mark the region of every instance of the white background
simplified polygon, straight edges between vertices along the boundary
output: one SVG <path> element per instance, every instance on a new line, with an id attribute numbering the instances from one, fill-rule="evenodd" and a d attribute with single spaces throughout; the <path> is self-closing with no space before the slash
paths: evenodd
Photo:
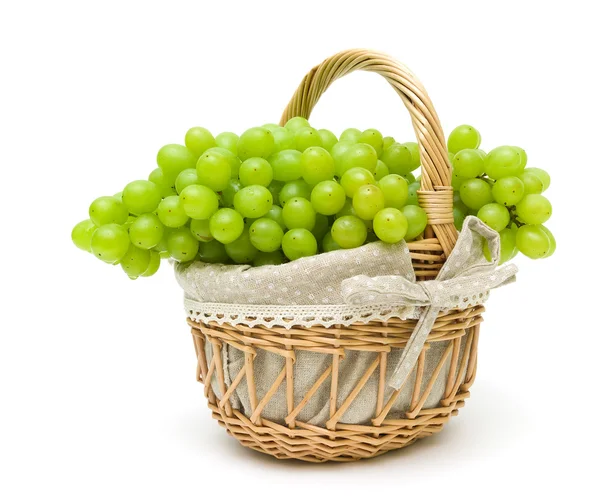
<path id="1" fill-rule="evenodd" d="M 589 499 L 597 489 L 596 474 L 598 440 L 598 340 L 597 303 L 586 290 L 598 277 L 599 94 L 598 61 L 599 36 L 592 2 L 526 2 L 325 1 L 265 2 L 64 2 L 3 1 L 0 11 L 0 267 L 0 497 L 4 499 L 47 498 L 75 499 L 116 498 L 335 498 L 483 498 L 561 495 Z M 131 282 L 120 272 L 77 250 L 70 242 L 71 225 L 85 217 L 91 199 L 118 191 L 130 180 L 146 177 L 162 144 L 182 141 L 186 128 L 202 124 L 216 133 L 276 121 L 305 72 L 330 54 L 350 47 L 370 47 L 391 53 L 412 68 L 425 84 L 447 131 L 466 121 L 481 130 L 484 150 L 509 142 L 526 148 L 532 165 L 547 169 L 554 178 L 549 193 L 555 214 L 549 224 L 560 244 L 554 257 L 545 261 L 517 260 L 521 268 L 517 285 L 493 292 L 481 337 L 478 376 L 466 406 L 441 434 L 380 458 L 346 465 L 279 462 L 242 448 L 212 421 L 195 374 L 194 352 L 181 305 L 182 295 L 167 265 L 153 279 Z M 413 137 L 408 116 L 396 94 L 375 74 L 355 74 L 335 84 L 320 102 L 311 120 L 318 128 L 375 127 L 405 142 Z"/>

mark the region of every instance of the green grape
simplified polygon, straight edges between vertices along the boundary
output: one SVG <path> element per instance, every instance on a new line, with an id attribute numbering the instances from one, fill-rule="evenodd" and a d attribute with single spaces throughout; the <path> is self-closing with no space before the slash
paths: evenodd
<path id="1" fill-rule="evenodd" d="M 298 130 L 294 133 L 294 146 L 296 150 L 302 152 L 311 147 L 322 147 L 322 140 L 318 132 L 314 128 L 310 127 L 305 127 Z"/>
<path id="2" fill-rule="evenodd" d="M 516 245 L 519 251 L 531 259 L 545 258 L 550 252 L 552 247 L 548 234 L 538 225 L 523 225 L 517 230 L 516 237 Z"/>
<path id="3" fill-rule="evenodd" d="M 393 136 L 387 136 L 383 138 L 383 146 L 384 150 L 396 142 Z"/>
<path id="4" fill-rule="evenodd" d="M 378 181 L 389 174 L 390 173 L 388 168 L 386 164 L 380 160 L 378 160 L 376 166 L 375 170 L 374 175 L 375 180 Z"/>
<path id="5" fill-rule="evenodd" d="M 231 171 L 231 179 L 238 179 L 239 168 L 241 164 L 241 160 L 233 153 L 228 149 L 217 146 L 206 150 L 204 154 L 218 154 L 226 158 L 230 165 Z M 196 166 L 197 169 L 197 163 Z"/>
<path id="6" fill-rule="evenodd" d="M 221 208 L 211 218 L 209 222 L 209 229 L 214 238 L 223 244 L 227 244 L 233 242 L 242 234 L 244 227 L 244 221 L 242 215 L 236 211 L 230 208 Z"/>
<path id="7" fill-rule="evenodd" d="M 282 213 L 283 219 L 286 227 L 290 229 L 303 228 L 308 230 L 312 230 L 315 224 L 316 214 L 311 202 L 303 198 L 298 197 L 288 200 L 283 208 Z"/>
<path id="8" fill-rule="evenodd" d="M 329 230 L 329 218 L 323 214 L 317 213 L 315 220 L 315 225 L 311 231 L 317 240 L 317 241 L 321 241 L 322 239 Z"/>
<path id="9" fill-rule="evenodd" d="M 131 242 L 133 245 L 142 249 L 150 249 L 156 246 L 161 240 L 164 234 L 164 227 L 157 215 L 151 213 L 147 213 L 141 215 L 133 221 L 129 229 L 129 235 Z"/>
<path id="10" fill-rule="evenodd" d="M 256 218 L 263 217 L 270 209 L 273 203 L 273 199 L 269 190 L 263 186 L 256 185 L 244 187 L 234 195 L 234 209 L 244 217 L 251 218 Z"/>
<path id="11" fill-rule="evenodd" d="M 187 262 L 195 259 L 197 253 L 199 248 L 199 242 L 187 227 L 181 227 L 170 232 L 167 237 L 167 250 L 173 259 L 180 262 Z"/>
<path id="12" fill-rule="evenodd" d="M 473 127 L 469 125 L 460 125 L 451 132 L 448 138 L 448 148 L 449 152 L 455 154 L 464 149 L 473 149 L 478 148 L 481 142 L 481 137 L 479 132 Z"/>
<path id="13" fill-rule="evenodd" d="M 294 149 L 294 137 L 293 133 L 289 130 L 283 127 L 279 127 L 276 129 L 272 130 L 274 141 L 274 152 L 286 150 Z"/>
<path id="14" fill-rule="evenodd" d="M 331 228 L 331 235 L 334 242 L 344 249 L 355 248 L 361 246 L 365 241 L 367 237 L 367 228 L 364 223 L 360 218 L 353 216 L 344 216 L 336 219 Z"/>
<path id="15" fill-rule="evenodd" d="M 327 180 L 319 183 L 313 188 L 311 195 L 311 200 L 312 206 L 317 213 L 325 215 L 333 215 L 343 208 L 346 200 L 346 195 L 342 186 L 336 182 L 331 180 Z"/>
<path id="16" fill-rule="evenodd" d="M 262 158 L 249 158 L 242 163 L 239 169 L 239 178 L 242 186 L 259 185 L 267 187 L 271 182 L 273 178 L 273 170 L 268 161 Z"/>
<path id="17" fill-rule="evenodd" d="M 529 168 L 524 171 L 536 176 L 542 183 L 542 192 L 549 188 L 551 181 L 550 175 L 546 171 L 542 169 L 536 168 Z"/>
<path id="18" fill-rule="evenodd" d="M 510 213 L 506 207 L 497 203 L 489 203 L 480 208 L 477 214 L 477 217 L 494 230 L 499 232 L 507 227 L 510 221 Z"/>
<path id="19" fill-rule="evenodd" d="M 137 180 L 126 185 L 123 191 L 123 202 L 130 213 L 138 215 L 155 211 L 161 200 L 161 194 L 159 188 L 152 182 L 145 180 Z"/>
<path id="20" fill-rule="evenodd" d="M 225 244 L 225 250 L 228 256 L 237 264 L 248 264 L 255 258 L 258 253 L 257 248 L 252 244 L 248 230 L 244 230 L 240 236 L 233 242 Z"/>
<path id="21" fill-rule="evenodd" d="M 217 144 L 213 135 L 206 128 L 200 127 L 193 127 L 188 130 L 185 136 L 185 146 L 198 158 L 208 149 L 216 146 Z"/>
<path id="22" fill-rule="evenodd" d="M 326 129 L 318 129 L 318 133 L 321 138 L 323 146 L 321 146 L 330 152 L 333 147 L 338 141 L 337 137 L 330 131 Z"/>
<path id="23" fill-rule="evenodd" d="M 227 187 L 232 176 L 231 162 L 222 152 L 217 151 L 213 148 L 203 153 L 198 160 L 196 167 L 198 178 L 198 183 L 207 187 L 216 192 L 221 191 Z"/>
<path id="24" fill-rule="evenodd" d="M 520 202 L 516 204 L 516 213 L 520 220 L 528 224 L 536 225 L 537 224 L 542 224 L 550 218 L 552 214 L 552 206 L 548 199 L 539 194 L 526 194 Z"/>
<path id="25" fill-rule="evenodd" d="M 462 184 L 467 179 L 463 177 L 456 175 L 453 171 L 452 176 L 451 184 L 452 186 L 454 191 L 459 191 Z"/>
<path id="26" fill-rule="evenodd" d="M 278 152 L 271 156 L 268 160 L 272 167 L 273 171 L 273 180 L 286 182 L 300 179 L 302 174 L 301 165 L 301 153 L 291 149 Z"/>
<path id="27" fill-rule="evenodd" d="M 454 222 L 455 226 L 459 231 L 462 230 L 463 224 L 466 217 L 466 216 L 465 212 L 458 207 L 455 206 L 453 209 L 453 214 Z"/>
<path id="28" fill-rule="evenodd" d="M 141 275 L 143 277 L 149 277 L 153 275 L 157 272 L 160 267 L 161 257 L 159 253 L 155 251 L 150 251 L 150 260 L 149 264 L 147 268 Z"/>
<path id="29" fill-rule="evenodd" d="M 501 146 L 494 149 L 488 153 L 485 159 L 484 164 L 485 171 L 490 178 L 497 180 L 504 177 L 513 176 L 517 176 L 523 173 L 524 168 L 521 164 L 521 157 L 516 149 L 510 146 Z"/>
<path id="30" fill-rule="evenodd" d="M 419 182 L 413 182 L 408 185 L 408 190 L 407 199 L 405 205 L 417 205 L 419 204 L 418 197 L 418 191 L 420 190 L 421 186 Z"/>
<path id="31" fill-rule="evenodd" d="M 549 251 L 546 255 L 545 257 L 549 257 L 554 254 L 554 253 L 556 249 L 556 241 L 554 236 L 550 230 L 543 225 L 539 225 L 540 229 L 548 236 L 550 243 L 550 247 Z"/>
<path id="32" fill-rule="evenodd" d="M 527 169 L 517 177 L 523 182 L 524 186 L 524 190 L 525 194 L 541 194 L 544 189 L 543 183 L 538 176 L 531 172 L 530 173 L 530 169 Z"/>
<path id="33" fill-rule="evenodd" d="M 311 127 L 308 121 L 305 117 L 296 116 L 287 121 L 285 125 L 286 129 L 293 133 L 302 128 Z"/>
<path id="34" fill-rule="evenodd" d="M 154 183 L 158 188 L 162 198 L 172 195 L 177 194 L 175 187 L 174 182 L 169 182 L 165 176 L 164 172 L 159 168 L 155 168 L 150 174 L 148 178 L 149 181 Z M 122 198 L 122 192 L 121 194 L 121 200 Z"/>
<path id="35" fill-rule="evenodd" d="M 455 154 L 452 162 L 453 170 L 453 174 L 463 178 L 475 178 L 484 174 L 484 161 L 477 149 L 464 149 Z"/>
<path id="36" fill-rule="evenodd" d="M 184 210 L 187 216 L 193 219 L 208 219 L 219 209 L 219 200 L 217 195 L 208 187 L 201 185 L 190 185 L 183 190 L 179 197 Z"/>
<path id="37" fill-rule="evenodd" d="M 387 166 L 391 174 L 406 175 L 416 168 L 415 163 L 412 157 L 411 150 L 405 145 L 396 142 L 384 150 L 381 159 Z"/>
<path id="38" fill-rule="evenodd" d="M 144 273 L 149 268 L 151 257 L 151 252 L 146 249 L 139 248 L 135 246 L 131 245 L 126 253 L 120 261 L 121 267 L 130 278 L 135 279 Z"/>
<path id="39" fill-rule="evenodd" d="M 360 143 L 368 144 L 373 147 L 376 152 L 378 157 L 383 153 L 383 137 L 381 133 L 375 129 L 367 129 L 361 133 L 359 137 L 357 142 Z"/>
<path id="40" fill-rule="evenodd" d="M 467 214 L 469 210 L 467 206 L 463 203 L 460 197 L 460 193 L 454 191 L 453 196 L 453 206 L 457 208 L 462 212 L 465 214 Z"/>
<path id="41" fill-rule="evenodd" d="M 87 219 L 78 223 L 73 229 L 71 235 L 72 241 L 78 248 L 87 252 L 91 252 L 91 244 L 92 236 L 97 227 L 91 220 Z"/>
<path id="42" fill-rule="evenodd" d="M 377 213 L 385 207 L 385 198 L 381 189 L 374 185 L 364 185 L 359 187 L 353 198 L 353 206 L 359 218 L 366 220 L 372 220 Z"/>
<path id="43" fill-rule="evenodd" d="M 273 205 L 264 217 L 272 220 L 278 223 L 282 229 L 286 229 L 285 223 L 283 217 L 283 211 L 281 207 L 277 205 Z"/>
<path id="44" fill-rule="evenodd" d="M 284 128 L 279 125 L 274 123 L 269 123 L 262 125 L 263 126 L 261 127 L 271 131 L 272 132 L 280 128 Z"/>
<path id="45" fill-rule="evenodd" d="M 418 237 L 425 229 L 428 221 L 426 212 L 421 207 L 413 205 L 407 205 L 402 208 L 402 212 L 406 218 L 408 223 L 408 228 L 405 237 L 405 241 L 411 241 Z"/>
<path id="46" fill-rule="evenodd" d="M 502 264 L 508 261 L 514 257 L 518 251 L 516 247 L 516 232 L 509 228 L 506 228 L 499 232 L 500 238 L 500 257 L 499 264 Z M 492 261 L 491 253 L 489 249 L 488 242 L 484 240 L 483 249 L 483 253 L 488 261 Z"/>
<path id="47" fill-rule="evenodd" d="M 186 169 L 179 174 L 176 179 L 175 184 L 177 194 L 180 194 L 186 187 L 191 185 L 198 184 L 198 177 L 196 169 Z"/>
<path id="48" fill-rule="evenodd" d="M 374 148 L 367 144 L 358 143 L 352 145 L 346 150 L 341 159 L 339 166 L 336 163 L 336 173 L 340 178 L 348 169 L 356 167 L 362 167 L 374 174 L 378 159 L 377 154 Z"/>
<path id="49" fill-rule="evenodd" d="M 516 146 L 512 146 L 517 152 L 519 154 L 520 160 L 520 167 L 522 171 L 526 166 L 528 160 L 526 152 L 521 148 Z"/>
<path id="50" fill-rule="evenodd" d="M 210 219 L 193 219 L 190 223 L 190 230 L 192 233 L 199 241 L 203 242 L 212 241 L 213 237 L 210 231 Z"/>
<path id="51" fill-rule="evenodd" d="M 484 180 L 476 178 L 477 179 L 467 179 L 461 184 L 460 191 L 460 197 L 464 204 L 469 208 L 473 210 L 478 210 L 485 205 L 493 202 L 492 189 L 490 185 Z"/>
<path id="52" fill-rule="evenodd" d="M 339 244 L 334 241 L 331 232 L 327 232 L 323 238 L 322 241 L 321 246 L 323 250 L 323 252 L 328 252 L 336 250 L 343 249 L 342 248 Z"/>
<path id="53" fill-rule="evenodd" d="M 342 159 L 345 154 L 354 143 L 347 141 L 340 141 L 335 144 L 332 148 L 330 152 L 335 164 L 336 174 L 339 177 L 341 177 L 341 171 Z"/>
<path id="54" fill-rule="evenodd" d="M 258 267 L 268 265 L 278 265 L 284 263 L 285 259 L 283 253 L 280 251 L 268 252 L 270 253 L 259 252 L 255 257 L 252 263 L 253 266 Z"/>
<path id="55" fill-rule="evenodd" d="M 418 168 L 421 164 L 420 155 L 420 148 L 418 144 L 414 142 L 407 142 L 403 144 L 406 148 L 408 148 L 411 154 L 411 162 L 410 167 L 412 172 L 413 171 Z"/>
<path id="56" fill-rule="evenodd" d="M 239 139 L 238 135 L 232 132 L 222 132 L 216 136 L 215 140 L 216 146 L 228 150 L 237 156 L 237 147 Z"/>
<path id="57" fill-rule="evenodd" d="M 337 218 L 350 215 L 355 216 L 357 216 L 353 206 L 352 204 L 352 200 L 347 198 L 345 201 L 344 205 L 341 210 L 338 211 L 335 215 L 336 219 Z"/>
<path id="58" fill-rule="evenodd" d="M 114 198 L 121 202 L 122 202 L 122 191 L 119 192 L 114 194 L 113 197 Z"/>
<path id="59" fill-rule="evenodd" d="M 161 169 L 167 182 L 172 184 L 181 171 L 190 168 L 195 168 L 197 159 L 196 155 L 186 147 L 178 144 L 171 144 L 163 146 L 158 152 L 157 157 L 157 164 Z"/>
<path id="60" fill-rule="evenodd" d="M 197 254 L 197 257 L 200 261 L 208 263 L 220 263 L 224 264 L 228 262 L 229 258 L 226 252 L 223 244 L 215 239 L 207 242 L 200 242 Z"/>
<path id="61" fill-rule="evenodd" d="M 223 206 L 227 207 L 231 207 L 233 206 L 235 194 L 243 187 L 240 181 L 236 179 L 230 179 L 226 188 L 222 190 L 221 195 L 222 202 Z"/>
<path id="62" fill-rule="evenodd" d="M 158 206 L 157 210 L 157 214 L 161 222 L 166 226 L 172 228 L 177 228 L 183 226 L 189 219 L 185 211 L 182 203 L 180 197 L 175 195 L 163 199 Z"/>
<path id="63" fill-rule="evenodd" d="M 168 253 L 167 250 L 167 238 L 170 233 L 173 229 L 172 228 L 164 227 L 163 236 L 159 242 L 152 248 L 152 250 L 160 253 L 162 259 L 164 253 Z"/>
<path id="64" fill-rule="evenodd" d="M 89 208 L 89 216 L 92 222 L 97 226 L 101 226 L 105 224 L 122 224 L 126 222 L 129 215 L 129 212 L 126 206 L 119 200 L 112 196 L 103 196 L 93 201 Z"/>
<path id="65" fill-rule="evenodd" d="M 397 243 L 403 239 L 408 229 L 408 220 L 401 211 L 396 208 L 385 208 L 378 212 L 373 220 L 373 228 L 376 235 L 380 240 L 389 243 Z"/>
<path id="66" fill-rule="evenodd" d="M 359 129 L 355 128 L 349 128 L 345 130 L 344 130 L 340 136 L 340 141 L 346 141 L 353 144 L 357 143 L 362 133 Z"/>
<path id="67" fill-rule="evenodd" d="M 366 169 L 359 167 L 354 167 L 347 170 L 342 176 L 340 180 L 340 183 L 345 192 L 348 197 L 352 198 L 360 186 L 371 184 L 375 184 L 375 178 L 371 172 Z"/>
<path id="68" fill-rule="evenodd" d="M 270 130 L 259 127 L 255 127 L 247 130 L 240 137 L 238 143 L 238 156 L 243 161 L 249 158 L 256 157 L 267 158 L 275 151 L 275 145 L 273 135 Z"/>
<path id="69" fill-rule="evenodd" d="M 314 256 L 317 252 L 317 242 L 313 234 L 309 230 L 302 228 L 294 228 L 286 232 L 282 240 L 282 249 L 285 255 L 290 261 L 309 256 Z"/>
<path id="70" fill-rule="evenodd" d="M 280 193 L 282 189 L 284 184 L 282 182 L 278 181 L 272 181 L 270 185 L 267 187 L 271 193 L 273 198 L 273 204 L 278 205 L 280 205 Z"/>
<path id="71" fill-rule="evenodd" d="M 274 220 L 267 218 L 259 218 L 251 224 L 249 231 L 249 237 L 253 246 L 262 252 L 272 252 L 277 250 L 281 247 L 281 243 L 284 233 L 284 232 L 280 225 Z"/>
<path id="72" fill-rule="evenodd" d="M 110 223 L 102 226 L 96 229 L 92 235 L 90 248 L 93 254 L 102 261 L 109 263 L 118 263 L 126 253 L 130 245 L 129 235 L 126 229 L 119 225 Z"/>
<path id="73" fill-rule="evenodd" d="M 332 179 L 335 174 L 335 168 L 334 161 L 329 152 L 325 148 L 314 146 L 316 147 L 310 147 L 304 150 L 301 156 L 301 170 L 303 179 L 310 185 L 315 185 L 322 181 Z"/>
<path id="74" fill-rule="evenodd" d="M 379 187 L 383 193 L 385 202 L 385 207 L 388 207 L 400 209 L 407 203 L 409 194 L 409 186 L 406 180 L 402 177 L 396 174 L 390 174 L 381 179 L 378 184 Z"/>
<path id="75" fill-rule="evenodd" d="M 492 194 L 496 202 L 506 206 L 512 206 L 517 204 L 522 199 L 525 194 L 525 184 L 517 177 L 510 176 L 502 178 L 495 182 L 492 188 Z"/>
<path id="76" fill-rule="evenodd" d="M 290 181 L 283 185 L 279 193 L 279 200 L 282 207 L 286 205 L 285 204 L 289 199 L 297 197 L 301 197 L 306 199 L 310 198 L 312 188 L 305 180 L 300 179 L 298 180 Z"/>

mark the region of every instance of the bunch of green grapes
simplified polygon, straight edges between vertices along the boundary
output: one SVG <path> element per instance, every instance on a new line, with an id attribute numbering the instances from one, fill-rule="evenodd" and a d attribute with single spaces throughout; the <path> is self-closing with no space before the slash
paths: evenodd
<path id="1" fill-rule="evenodd" d="M 420 165 L 419 148 L 415 142 L 399 143 L 375 130 L 346 129 L 338 139 L 330 130 L 312 128 L 306 118 L 294 117 L 283 126 L 271 124 L 251 128 L 239 136 L 231 132 L 223 132 L 215 137 L 206 128 L 194 127 L 185 134 L 184 145 L 172 144 L 160 148 L 157 157 L 158 167 L 144 180 L 133 181 L 117 194 L 96 199 L 90 206 L 88 219 L 76 225 L 72 233 L 73 243 L 107 263 L 120 265 L 130 278 L 154 275 L 163 257 L 181 262 L 199 260 L 207 263 L 273 265 L 324 252 L 357 247 L 376 239 L 390 244 L 419 238 L 427 225 L 427 215 L 417 202 L 419 183 L 413 173 Z M 457 207 L 463 216 L 470 212 L 462 202 Z M 468 180 L 481 180 L 482 171 Z M 453 145 L 457 136 L 455 130 L 450 138 Z"/>
<path id="2" fill-rule="evenodd" d="M 550 175 L 540 168 L 527 168 L 527 155 L 522 148 L 515 146 L 500 146 L 486 153 L 479 148 L 481 140 L 479 132 L 472 126 L 462 125 L 452 131 L 448 139 L 448 148 L 453 170 L 452 184 L 455 191 L 454 204 L 454 217 L 456 226 L 460 229 L 466 215 L 475 215 L 489 226 L 500 234 L 501 250 L 501 263 L 508 261 L 520 252 L 532 259 L 545 258 L 553 254 L 556 247 L 556 241 L 550 230 L 544 225 L 552 216 L 552 204 L 542 193 L 546 191 L 550 185 Z M 489 249 L 484 248 L 489 259 Z"/>

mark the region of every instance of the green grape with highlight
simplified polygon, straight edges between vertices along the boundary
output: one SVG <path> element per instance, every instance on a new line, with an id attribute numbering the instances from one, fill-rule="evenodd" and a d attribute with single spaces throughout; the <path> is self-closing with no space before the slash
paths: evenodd
<path id="1" fill-rule="evenodd" d="M 323 143 L 321 137 L 316 129 L 309 127 L 305 127 L 298 130 L 294 133 L 294 146 L 297 151 L 303 152 L 307 149 L 311 147 L 322 147 Z"/>
<path id="2" fill-rule="evenodd" d="M 287 182 L 300 179 L 302 175 L 301 158 L 302 154 L 298 151 L 292 149 L 280 151 L 271 156 L 268 160 L 273 170 L 273 179 L 277 181 Z"/>
<path id="3" fill-rule="evenodd" d="M 473 210 L 478 210 L 485 205 L 493 202 L 492 189 L 489 183 L 482 179 L 475 178 L 477 179 L 467 179 L 461 184 L 460 191 L 460 197 L 464 204 L 469 208 Z"/>
<path id="4" fill-rule="evenodd" d="M 280 225 L 274 220 L 267 218 L 260 218 L 253 222 L 249 229 L 249 237 L 253 246 L 262 252 L 274 252 L 280 248 L 284 232 Z"/>
<path id="5" fill-rule="evenodd" d="M 215 239 L 224 244 L 231 243 L 241 236 L 244 229 L 244 220 L 241 214 L 235 210 L 230 208 L 221 208 L 211 218 L 209 222 L 209 228 L 210 232 Z"/>
<path id="6" fill-rule="evenodd" d="M 520 202 L 516 204 L 516 213 L 520 220 L 528 224 L 534 224 L 532 225 L 542 224 L 550 218 L 552 214 L 552 206 L 548 199 L 542 195 L 538 194 L 526 194 Z"/>
<path id="7" fill-rule="evenodd" d="M 244 187 L 234 195 L 234 209 L 244 217 L 251 218 L 258 218 L 262 217 L 271 209 L 273 202 L 273 198 L 270 192 L 266 187 L 257 185 Z"/>
<path id="8" fill-rule="evenodd" d="M 74 227 L 72 231 L 71 236 L 73 242 L 78 248 L 87 252 L 91 252 L 91 244 L 92 236 L 97 227 L 89 218 L 85 220 L 80 222 Z"/>
<path id="9" fill-rule="evenodd" d="M 287 228 L 292 229 L 301 228 L 309 230 L 312 230 L 315 224 L 316 218 L 316 213 L 311 202 L 303 198 L 297 197 L 289 200 L 287 202 L 283 208 L 282 214 L 284 222 Z"/>
<path id="10" fill-rule="evenodd" d="M 452 130 L 448 138 L 448 148 L 449 152 L 455 154 L 464 149 L 474 149 L 478 148 L 481 142 L 481 137 L 477 129 L 469 125 L 461 125 Z"/>
<path id="11" fill-rule="evenodd" d="M 477 217 L 491 228 L 499 232 L 507 227 L 510 221 L 510 214 L 507 208 L 503 205 L 496 203 L 489 203 L 480 208 L 477 214 Z"/>
<path id="12" fill-rule="evenodd" d="M 327 150 L 321 147 L 310 147 L 304 150 L 301 156 L 301 171 L 303 179 L 310 185 L 315 185 L 322 181 L 329 180 L 333 178 L 335 174 L 335 166 L 333 158 Z"/>
<path id="13" fill-rule="evenodd" d="M 197 183 L 205 186 L 216 192 L 221 191 L 227 187 L 232 175 L 232 171 L 231 162 L 227 155 L 213 148 L 204 152 L 197 161 L 196 168 L 198 178 Z"/>
<path id="14" fill-rule="evenodd" d="M 376 214 L 385 207 L 385 197 L 383 191 L 378 187 L 374 185 L 364 185 L 359 187 L 354 196 L 352 201 L 355 212 L 361 219 L 368 220 L 373 220 Z"/>
<path id="15" fill-rule="evenodd" d="M 129 228 L 129 236 L 132 244 L 137 247 L 148 250 L 154 247 L 162 240 L 164 233 L 164 227 L 157 215 L 151 213 L 147 213 L 141 215 L 134 220 Z"/>
<path id="16" fill-rule="evenodd" d="M 309 230 L 302 228 L 295 228 L 286 232 L 282 240 L 282 249 L 286 257 L 292 261 L 304 257 L 316 255 L 318 249 L 317 242 L 314 235 Z"/>
<path id="17" fill-rule="evenodd" d="M 215 139 L 211 132 L 205 128 L 201 127 L 193 127 L 188 130 L 185 136 L 185 144 L 188 150 L 189 150 L 194 154 L 196 158 L 199 158 L 206 150 L 216 146 L 217 144 Z"/>
<path id="18" fill-rule="evenodd" d="M 195 258 L 199 248 L 199 242 L 187 227 L 182 227 L 169 232 L 167 239 L 167 250 L 173 259 L 182 262 L 187 262 L 193 260 Z"/>
<path id="19" fill-rule="evenodd" d="M 178 144 L 170 144 L 162 147 L 157 154 L 157 164 L 161 169 L 167 182 L 174 183 L 175 179 L 184 169 L 195 168 L 197 159 L 196 155 L 186 147 Z"/>
<path id="20" fill-rule="evenodd" d="M 124 203 L 123 203 L 113 196 L 103 196 L 93 201 L 89 208 L 89 216 L 92 222 L 97 226 L 101 226 L 105 224 L 123 224 L 127 221 L 129 214 L 128 210 Z M 150 184 L 157 189 L 151 182 Z"/>
<path id="21" fill-rule="evenodd" d="M 187 216 L 193 219 L 208 219 L 219 209 L 219 200 L 217 195 L 208 187 L 201 185 L 190 185 L 183 190 L 179 196 L 180 201 Z"/>
<path id="22" fill-rule="evenodd" d="M 346 194 L 343 187 L 335 181 L 330 180 L 326 180 L 317 184 L 313 189 L 311 193 L 310 200 L 315 211 L 320 214 L 325 215 L 334 215 L 342 209 L 346 200 Z"/>
<path id="23" fill-rule="evenodd" d="M 187 187 L 191 185 L 198 184 L 198 175 L 196 169 L 186 169 L 180 173 L 177 177 L 175 184 L 177 194 L 179 194 Z"/>
<path id="24" fill-rule="evenodd" d="M 353 167 L 355 168 L 348 169 L 342 176 L 340 180 L 340 184 L 348 197 L 352 198 L 360 186 L 371 184 L 375 184 L 375 178 L 373 174 L 366 169 L 359 167 Z"/>
<path id="25" fill-rule="evenodd" d="M 367 129 L 361 133 L 359 137 L 357 142 L 360 143 L 368 144 L 373 147 L 376 152 L 378 157 L 383 153 L 383 136 L 378 130 L 374 129 Z"/>
<path id="26" fill-rule="evenodd" d="M 504 177 L 496 181 L 492 187 L 492 194 L 495 201 L 506 206 L 514 206 L 525 196 L 525 186 L 522 180 L 517 177 L 510 176 L 512 177 Z"/>
<path id="27" fill-rule="evenodd" d="M 174 195 L 163 199 L 158 206 L 157 211 L 158 217 L 164 226 L 171 228 L 177 228 L 183 226 L 188 222 L 189 218 L 184 209 L 183 205 L 179 196 Z"/>
<path id="28" fill-rule="evenodd" d="M 384 197 L 385 207 L 400 209 L 407 203 L 409 194 L 409 186 L 406 180 L 402 177 L 396 174 L 391 174 L 381 179 L 378 184 L 379 187 L 383 193 Z"/>
<path id="29" fill-rule="evenodd" d="M 302 179 L 291 181 L 284 184 L 279 193 L 279 200 L 282 207 L 286 205 L 285 204 L 289 199 L 297 197 L 301 197 L 306 199 L 310 199 L 312 188 L 307 182 Z"/>
<path id="30" fill-rule="evenodd" d="M 275 151 L 275 144 L 273 134 L 269 130 L 262 127 L 255 127 L 247 130 L 240 136 L 237 147 L 238 147 L 238 157 L 243 161 L 253 157 L 267 158 Z"/>
<path id="31" fill-rule="evenodd" d="M 161 200 L 161 194 L 157 185 L 150 181 L 144 180 L 137 180 L 126 185 L 123 191 L 122 198 L 124 204 L 131 214 L 138 215 L 155 211 Z"/>
<path id="32" fill-rule="evenodd" d="M 428 218 L 426 212 L 421 207 L 413 205 L 407 205 L 402 208 L 402 212 L 406 218 L 408 223 L 408 228 L 405 237 L 405 241 L 411 241 L 423 233 L 427 225 Z"/>
<path id="33" fill-rule="evenodd" d="M 367 238 L 367 228 L 362 220 L 355 216 L 350 215 L 337 218 L 334 222 L 331 228 L 331 236 L 334 242 L 338 244 L 341 248 L 346 249 L 355 248 L 361 246 Z"/>
<path id="34" fill-rule="evenodd" d="M 376 214 L 373 223 L 373 228 L 376 235 L 380 240 L 389 243 L 396 243 L 404 239 L 408 229 L 408 220 L 402 212 L 396 208 L 385 208 Z"/>
<path id="35" fill-rule="evenodd" d="M 130 245 L 129 235 L 126 229 L 120 225 L 111 223 L 102 226 L 98 228 L 93 232 L 90 245 L 91 251 L 98 259 L 108 263 L 117 263 L 121 260 L 128 250 Z"/>
<path id="36" fill-rule="evenodd" d="M 130 278 L 135 279 L 143 274 L 149 267 L 151 259 L 151 253 L 149 250 L 140 248 L 136 246 L 131 245 L 126 253 L 120 261 L 121 267 Z"/>
<path id="37" fill-rule="evenodd" d="M 243 186 L 258 185 L 267 187 L 273 179 L 273 170 L 268 161 L 262 158 L 249 158 L 242 163 L 239 169 L 239 180 Z"/>
<path id="38" fill-rule="evenodd" d="M 330 131 L 326 129 L 319 129 L 318 132 L 321 138 L 323 146 L 321 146 L 330 152 L 333 147 L 338 141 L 337 137 Z"/>

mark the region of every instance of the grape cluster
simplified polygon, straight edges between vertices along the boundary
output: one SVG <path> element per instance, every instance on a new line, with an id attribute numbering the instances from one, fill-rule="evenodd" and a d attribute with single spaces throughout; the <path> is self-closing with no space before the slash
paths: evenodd
<path id="1" fill-rule="evenodd" d="M 412 174 L 420 165 L 419 148 L 415 142 L 399 143 L 374 129 L 362 131 L 352 128 L 345 130 L 338 139 L 331 131 L 313 129 L 305 118 L 294 117 L 283 126 L 269 124 L 247 130 L 240 136 L 227 131 L 214 137 L 206 128 L 194 127 L 185 134 L 185 145 L 172 144 L 161 147 L 156 158 L 158 166 L 147 179 L 130 182 L 120 193 L 95 199 L 89 207 L 89 218 L 76 225 L 71 234 L 75 245 L 110 264 L 119 264 L 130 278 L 154 275 L 163 257 L 181 262 L 197 260 L 209 263 L 262 265 L 277 264 L 322 252 L 353 248 L 378 240 L 389 243 L 414 240 L 422 234 L 427 224 L 427 214 L 418 204 L 419 179 Z M 501 233 L 504 258 L 512 240 L 511 257 L 516 247 L 529 256 L 532 244 L 541 254 L 538 231 L 550 242 L 551 233 L 541 225 L 545 209 L 536 197 L 549 183 L 549 176 L 536 169 L 523 170 L 526 161 L 524 151 L 518 148 L 498 148 L 486 155 L 479 148 L 479 134 L 472 128 L 462 126 L 451 133 L 449 142 L 454 170 L 453 184 L 456 189 L 455 217 L 458 228 L 466 215 L 474 213 Z M 518 158 L 517 168 L 508 160 Z"/>
<path id="2" fill-rule="evenodd" d="M 448 148 L 453 170 L 452 185 L 454 189 L 454 213 L 455 225 L 460 229 L 466 215 L 475 215 L 493 229 L 499 232 L 501 245 L 501 263 L 508 261 L 520 252 L 532 259 L 551 257 L 556 247 L 555 238 L 548 228 L 543 225 L 552 215 L 552 206 L 549 200 L 541 194 L 550 186 L 550 175 L 540 168 L 527 168 L 527 155 L 522 148 L 514 146 L 501 146 L 493 149 L 487 154 L 479 148 L 481 140 L 479 132 L 470 125 L 461 125 L 452 131 L 448 139 Z M 485 246 L 486 257 L 490 258 L 489 249 Z"/>

